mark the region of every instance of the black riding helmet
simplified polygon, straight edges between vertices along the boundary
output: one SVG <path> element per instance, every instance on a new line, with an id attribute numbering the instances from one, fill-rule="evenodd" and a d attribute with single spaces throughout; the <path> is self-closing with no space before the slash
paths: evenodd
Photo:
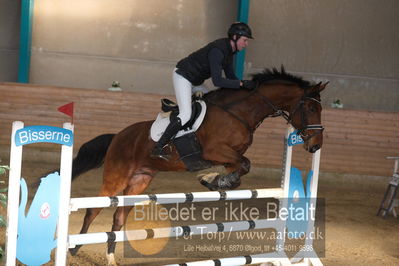
<path id="1" fill-rule="evenodd" d="M 230 27 L 227 34 L 228 34 L 228 38 L 233 41 L 235 46 L 235 50 L 234 53 L 238 52 L 237 43 L 238 39 L 242 36 L 244 36 L 251 39 L 255 39 L 252 36 L 252 32 L 250 28 L 246 23 L 242 22 L 234 22 Z M 233 39 L 234 34 L 235 35 L 238 37 L 235 39 Z"/>
<path id="2" fill-rule="evenodd" d="M 246 23 L 240 22 L 234 22 L 230 27 L 228 31 L 228 35 L 229 39 L 233 40 L 233 36 L 236 35 L 239 37 L 244 36 L 251 39 L 255 39 L 252 36 L 252 32 L 250 28 Z"/>

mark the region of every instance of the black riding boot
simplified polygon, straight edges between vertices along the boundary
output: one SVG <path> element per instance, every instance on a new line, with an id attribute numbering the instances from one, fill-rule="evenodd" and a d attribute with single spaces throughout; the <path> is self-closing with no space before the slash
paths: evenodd
<path id="1" fill-rule="evenodd" d="M 150 154 L 150 157 L 156 159 L 154 158 L 159 158 L 163 159 L 167 161 L 170 159 L 170 155 L 166 153 L 163 149 L 165 145 L 167 145 L 171 138 L 176 135 L 179 130 L 180 130 L 182 126 L 180 118 L 176 117 L 176 118 L 172 120 L 165 130 L 165 131 L 159 140 L 155 145 Z"/>

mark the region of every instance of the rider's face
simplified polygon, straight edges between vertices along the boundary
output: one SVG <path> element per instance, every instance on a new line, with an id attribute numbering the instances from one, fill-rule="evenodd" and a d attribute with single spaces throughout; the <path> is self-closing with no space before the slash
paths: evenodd
<path id="1" fill-rule="evenodd" d="M 244 36 L 242 36 L 238 39 L 237 43 L 237 47 L 238 51 L 240 51 L 244 49 L 248 46 L 249 42 L 249 38 Z"/>

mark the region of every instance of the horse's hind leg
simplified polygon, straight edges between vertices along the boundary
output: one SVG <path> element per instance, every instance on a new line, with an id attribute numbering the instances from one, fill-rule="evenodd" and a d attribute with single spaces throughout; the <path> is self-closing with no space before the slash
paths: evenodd
<path id="1" fill-rule="evenodd" d="M 80 231 L 80 234 L 84 234 L 88 232 L 89 227 L 93 221 L 103 208 L 88 208 L 85 215 L 84 220 L 82 227 Z M 123 187 L 119 186 L 114 186 L 110 187 L 104 184 L 103 184 L 99 193 L 98 197 L 110 196 L 114 196 L 118 194 L 122 189 L 123 191 Z M 81 245 L 77 245 L 77 246 L 71 249 L 70 250 L 71 255 L 76 255 L 76 254 L 81 247 Z"/>
<path id="2" fill-rule="evenodd" d="M 120 231 L 123 225 L 126 221 L 127 217 L 133 206 L 127 206 L 125 207 L 118 207 L 114 214 L 113 219 L 113 224 L 111 232 Z M 115 243 L 114 239 L 109 239 L 107 243 L 108 248 L 107 249 L 106 258 L 107 256 L 108 265 L 117 265 L 115 261 L 114 254 L 116 246 L 116 241 Z"/>
<path id="3" fill-rule="evenodd" d="M 81 234 L 87 233 L 89 227 L 92 222 L 102 209 L 103 208 L 90 208 L 86 210 L 86 214 L 85 215 L 84 220 L 80 233 Z M 78 251 L 81 247 L 83 245 L 76 245 L 75 247 L 69 250 L 71 254 L 71 255 L 75 256 Z"/>
<path id="4" fill-rule="evenodd" d="M 135 195 L 140 194 L 146 190 L 154 175 L 156 173 L 147 169 L 144 171 L 140 171 L 136 172 L 130 180 L 128 185 L 125 189 L 123 193 L 125 195 Z M 112 232 L 116 231 L 120 231 L 123 226 L 126 222 L 127 217 L 133 206 L 128 206 L 124 207 L 118 207 L 114 214 L 113 221 Z M 108 265 L 117 265 L 114 258 L 114 254 L 116 245 L 116 241 L 109 241 L 108 244 L 107 255 Z"/>

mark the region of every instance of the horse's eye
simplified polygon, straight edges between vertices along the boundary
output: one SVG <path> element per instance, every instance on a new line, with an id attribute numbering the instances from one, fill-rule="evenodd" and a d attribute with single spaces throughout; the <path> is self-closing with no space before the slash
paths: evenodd
<path id="1" fill-rule="evenodd" d="M 316 112 L 316 108 L 313 106 L 312 105 L 309 109 L 309 111 L 313 113 Z"/>

